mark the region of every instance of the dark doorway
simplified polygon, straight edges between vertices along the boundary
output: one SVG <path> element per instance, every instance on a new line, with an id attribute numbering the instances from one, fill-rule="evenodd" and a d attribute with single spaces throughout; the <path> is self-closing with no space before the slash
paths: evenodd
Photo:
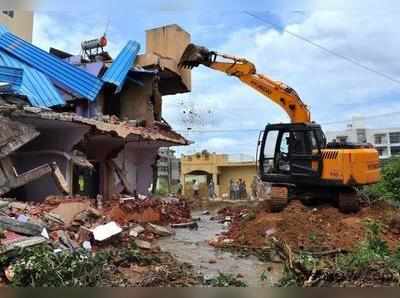
<path id="1" fill-rule="evenodd" d="M 73 194 L 75 195 L 77 194 L 94 198 L 99 194 L 100 185 L 99 168 L 99 163 L 95 163 L 93 169 L 90 169 L 77 166 L 74 166 L 73 175 Z"/>

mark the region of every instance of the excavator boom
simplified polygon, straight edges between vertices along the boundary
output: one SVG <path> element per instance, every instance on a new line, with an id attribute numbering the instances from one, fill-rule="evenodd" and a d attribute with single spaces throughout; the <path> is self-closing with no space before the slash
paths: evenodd
<path id="1" fill-rule="evenodd" d="M 293 89 L 281 82 L 273 80 L 266 76 L 257 73 L 255 65 L 246 59 L 231 56 L 208 50 L 207 48 L 199 46 L 193 44 L 189 44 L 183 53 L 178 66 L 191 69 L 202 65 L 238 78 L 244 83 L 256 90 L 282 107 L 290 117 L 292 123 L 310 123 L 310 113 L 307 107 Z"/>

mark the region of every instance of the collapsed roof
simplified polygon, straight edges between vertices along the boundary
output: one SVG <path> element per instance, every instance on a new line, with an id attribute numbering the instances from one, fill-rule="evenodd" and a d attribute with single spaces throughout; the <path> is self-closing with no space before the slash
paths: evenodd
<path id="1" fill-rule="evenodd" d="M 100 70 L 105 67 L 104 63 L 92 63 L 87 67 L 72 64 L 27 42 L 8 31 L 5 26 L 0 26 L 0 81 L 7 83 L 7 88 L 0 88 L 0 93 L 24 96 L 32 106 L 49 108 L 66 105 L 64 95 L 68 94 L 74 99 L 85 99 L 89 101 L 95 101 L 105 84 L 113 85 L 116 93 L 120 91 L 127 78 L 142 70 L 133 70 L 133 65 L 140 48 L 139 42 L 129 40 L 120 53 L 108 67 L 104 74 Z M 145 72 L 154 74 L 156 72 Z"/>

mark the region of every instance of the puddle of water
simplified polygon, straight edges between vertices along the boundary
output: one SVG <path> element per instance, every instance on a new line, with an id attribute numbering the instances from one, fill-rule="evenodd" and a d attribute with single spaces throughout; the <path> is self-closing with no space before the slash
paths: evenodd
<path id="1" fill-rule="evenodd" d="M 229 252 L 224 252 L 216 249 L 208 245 L 208 241 L 224 230 L 224 226 L 214 221 L 210 221 L 210 216 L 194 212 L 192 217 L 199 217 L 202 219 L 198 222 L 199 226 L 198 231 L 186 229 L 176 229 L 176 234 L 172 237 L 160 239 L 158 243 L 162 250 L 172 253 L 179 261 L 189 263 L 193 265 L 195 270 L 201 273 L 207 278 L 213 277 L 217 276 L 219 272 L 244 275 L 242 279 L 250 286 L 255 287 L 261 287 L 270 286 L 278 281 L 282 273 L 282 265 L 275 263 L 266 263 L 259 261 L 256 257 L 252 256 L 241 258 Z M 265 271 L 266 280 L 261 281 L 261 276 Z M 210 263 L 210 260 L 215 260 L 217 263 Z"/>

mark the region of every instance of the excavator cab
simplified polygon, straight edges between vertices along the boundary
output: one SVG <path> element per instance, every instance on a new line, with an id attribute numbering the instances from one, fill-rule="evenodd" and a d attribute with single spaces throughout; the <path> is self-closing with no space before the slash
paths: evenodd
<path id="1" fill-rule="evenodd" d="M 380 180 L 379 160 L 378 151 L 369 145 L 361 144 L 337 143 L 328 144 L 320 126 L 312 121 L 309 109 L 299 96 L 296 91 L 284 83 L 273 79 L 257 72 L 255 65 L 246 59 L 212 51 L 200 46 L 189 44 L 184 51 L 178 65 L 190 69 L 203 65 L 209 68 L 237 78 L 243 83 L 258 91 L 267 98 L 281 107 L 289 116 L 291 123 L 287 124 L 270 124 L 266 127 L 258 148 L 258 169 L 261 180 L 271 184 L 271 193 L 269 197 L 271 204 L 271 211 L 279 211 L 283 209 L 290 198 L 299 198 L 307 203 L 322 199 L 336 202 L 340 210 L 344 212 L 356 212 L 359 208 L 359 202 L 356 188 L 365 185 L 376 183 Z"/>
<path id="2" fill-rule="evenodd" d="M 285 207 L 289 198 L 293 195 L 288 193 L 292 190 L 297 193 L 303 189 L 307 190 L 316 185 L 321 181 L 323 166 L 322 150 L 326 147 L 326 139 L 320 125 L 312 123 L 292 123 L 288 124 L 268 124 L 265 129 L 259 144 L 259 153 L 258 164 L 259 175 L 262 181 L 271 184 L 271 211 L 280 211 Z"/>
<path id="3" fill-rule="evenodd" d="M 326 139 L 319 125 L 313 124 L 293 123 L 295 124 L 270 124 L 266 126 L 260 143 L 259 158 L 259 173 L 262 180 L 266 182 L 288 184 L 294 183 L 315 184 L 315 180 L 321 176 L 322 166 L 321 150 L 326 147 Z"/>

